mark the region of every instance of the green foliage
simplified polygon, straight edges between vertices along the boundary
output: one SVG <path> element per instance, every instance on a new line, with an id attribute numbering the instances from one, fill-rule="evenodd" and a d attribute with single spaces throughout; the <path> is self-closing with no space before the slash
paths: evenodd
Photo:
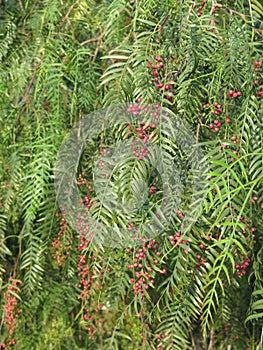
<path id="1" fill-rule="evenodd" d="M 191 349 L 209 349 L 260 350 L 263 345 L 263 233 L 263 46 L 263 7 L 258 0 L 230 0 L 222 4 L 211 1 L 179 1 L 77 0 L 13 1 L 0 1 L 0 83 L 1 101 L 0 132 L 0 264 L 1 346 L 20 349 Z M 80 159 L 76 181 L 82 201 L 94 218 L 112 230 L 111 237 L 130 227 L 131 232 L 146 223 L 144 233 L 149 239 L 134 247 L 110 248 L 93 244 L 86 235 L 70 225 L 58 204 L 54 184 L 57 159 L 61 144 L 72 128 L 86 116 L 95 129 L 100 120 L 88 114 L 94 111 L 119 104 L 128 108 L 153 104 L 156 115 L 145 114 L 141 125 L 135 117 L 113 113 L 109 130 L 99 129 L 99 134 L 88 144 Z M 120 158 L 118 165 L 103 153 L 119 142 L 140 141 L 143 127 L 156 148 L 149 149 L 148 164 L 132 155 Z M 179 194 L 176 182 L 165 193 L 162 175 L 173 164 L 177 169 L 182 188 L 180 208 L 176 207 Z M 194 175 L 188 160 L 195 164 L 195 152 L 186 146 L 196 143 L 201 147 L 204 156 L 199 166 L 203 173 Z M 95 177 L 99 162 L 103 160 L 109 170 L 109 178 Z M 155 238 L 147 221 L 157 211 L 154 224 L 164 232 Z M 190 135 L 170 132 L 179 123 L 189 126 Z M 196 220 L 183 231 L 183 215 L 190 212 Z M 160 121 L 154 119 L 160 108 L 164 112 Z M 144 183 L 153 188 L 152 193 L 145 192 Z M 167 208 L 161 202 L 167 194 Z M 127 209 L 119 213 L 120 206 Z"/>

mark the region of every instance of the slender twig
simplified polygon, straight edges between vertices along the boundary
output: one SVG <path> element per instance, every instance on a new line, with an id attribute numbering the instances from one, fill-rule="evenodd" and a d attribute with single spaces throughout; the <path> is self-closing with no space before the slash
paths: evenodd
<path id="1" fill-rule="evenodd" d="M 163 32 L 163 28 L 168 20 L 169 20 L 170 16 L 169 13 L 162 21 L 160 24 L 159 29 L 159 39 L 158 39 L 160 43 L 162 32 Z"/>
<path id="2" fill-rule="evenodd" d="M 213 350 L 214 342 L 214 329 L 212 328 L 210 332 L 210 340 L 208 348 L 208 350 Z"/>
<path id="3" fill-rule="evenodd" d="M 84 46 L 92 42 L 97 42 L 97 44 L 94 54 L 93 58 L 93 62 L 95 61 L 101 44 L 103 38 L 106 33 L 107 29 L 106 29 L 97 37 L 93 38 L 83 41 L 85 42 L 80 43 L 80 46 Z"/>
<path id="4" fill-rule="evenodd" d="M 84 46 L 92 42 L 95 42 L 100 40 L 100 36 L 98 37 L 89 39 L 84 41 L 85 42 L 80 43 L 80 46 Z"/>
<path id="5" fill-rule="evenodd" d="M 224 8 L 232 14 L 233 13 L 241 17 L 245 22 L 250 24 L 250 21 L 245 17 L 248 17 L 244 14 L 233 9 L 223 5 L 216 3 L 215 2 L 214 7 Z M 257 28 L 252 27 L 253 30 L 256 31 L 260 32 L 262 35 L 263 37 L 263 29 Z"/>
<path id="6" fill-rule="evenodd" d="M 71 13 L 74 8 L 79 2 L 79 0 L 78 0 L 73 4 L 71 5 L 68 11 L 65 16 L 62 20 L 58 30 L 59 33 L 64 22 L 68 20 Z"/>
<path id="7" fill-rule="evenodd" d="M 21 0 L 18 0 L 19 5 L 21 10 L 23 13 L 24 15 L 25 13 L 25 9 L 24 8 Z"/>
<path id="8" fill-rule="evenodd" d="M 210 13 L 210 15 L 213 15 L 215 13 L 215 9 L 218 8 L 226 9 L 226 10 L 232 14 L 235 14 L 241 17 L 246 23 L 250 24 L 250 21 L 248 20 L 246 15 L 240 12 L 226 6 L 218 3 L 214 3 L 213 1 Z M 253 30 L 256 31 L 260 32 L 262 35 L 263 37 L 263 29 L 257 28 L 252 27 Z M 214 21 L 210 21 L 210 24 L 215 25 L 215 23 Z M 218 32 L 215 28 L 214 31 L 217 35 L 218 33 Z"/>
<path id="9" fill-rule="evenodd" d="M 25 93 L 23 97 L 23 99 L 27 100 L 28 98 L 29 93 L 35 79 L 37 72 L 38 68 L 40 67 L 42 63 L 44 58 L 41 58 L 40 62 L 39 63 L 35 65 L 33 74 L 30 81 L 28 85 Z"/>
<path id="10" fill-rule="evenodd" d="M 67 22 L 72 31 L 74 38 L 75 38 L 74 32 L 74 28 L 69 18 L 67 18 Z"/>
<path id="11" fill-rule="evenodd" d="M 33 74 L 29 83 L 26 89 L 24 96 L 22 97 L 22 101 L 25 100 L 25 103 L 23 107 L 19 112 L 17 118 L 16 117 L 16 122 L 17 124 L 22 114 L 25 110 L 29 102 L 28 99 L 29 93 L 32 86 L 34 82 L 37 72 L 38 69 L 41 65 L 43 63 L 44 57 L 42 57 L 39 63 L 35 65 Z"/>
<path id="12" fill-rule="evenodd" d="M 197 350 L 194 338 L 193 334 L 191 329 L 189 327 L 189 332 L 191 337 L 191 341 L 193 349 L 193 350 Z"/>
<path id="13" fill-rule="evenodd" d="M 213 20 L 211 20 L 207 23 L 210 25 L 214 27 L 213 29 L 213 31 L 215 34 L 219 34 L 218 30 L 215 28 L 216 27 L 216 22 Z M 212 2 L 212 6 L 210 12 L 210 16 L 214 16 L 213 15 L 215 11 L 215 5 L 213 0 Z"/>
<path id="14" fill-rule="evenodd" d="M 19 253 L 18 253 L 16 261 L 14 267 L 14 271 L 13 275 L 16 276 L 16 274 L 17 270 L 21 255 L 22 255 L 22 236 L 25 229 L 25 224 L 24 224 L 18 236 L 19 238 Z"/>
<path id="15" fill-rule="evenodd" d="M 234 13 L 238 15 L 246 22 L 248 22 L 247 18 L 246 20 L 246 15 L 226 6 L 218 3 L 214 3 L 212 8 L 211 11 L 213 10 L 214 13 L 215 8 L 223 8 L 230 12 L 230 13 Z"/>
<path id="16" fill-rule="evenodd" d="M 198 143 L 199 136 L 200 130 L 201 125 L 202 127 L 202 106 L 199 106 L 198 122 L 196 130 L 196 143 Z"/>

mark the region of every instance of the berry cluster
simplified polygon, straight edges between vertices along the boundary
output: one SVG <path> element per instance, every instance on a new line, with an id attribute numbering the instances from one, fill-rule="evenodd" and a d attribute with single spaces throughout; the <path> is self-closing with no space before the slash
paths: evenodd
<path id="1" fill-rule="evenodd" d="M 77 286 L 82 289 L 80 296 L 81 299 L 84 300 L 89 298 L 91 290 L 91 287 L 93 283 L 93 276 L 94 274 L 90 269 L 89 265 L 86 260 L 86 254 L 85 252 L 88 248 L 90 244 L 90 240 L 86 240 L 85 236 L 83 234 L 80 238 L 80 243 L 77 249 L 79 253 L 78 258 L 78 272 L 79 270 L 78 276 L 81 278 L 79 283 Z"/>
<path id="2" fill-rule="evenodd" d="M 222 113 L 222 109 L 220 104 L 217 102 L 216 101 L 213 105 L 214 108 L 210 111 L 210 113 L 216 115 L 220 115 Z M 212 106 L 208 103 L 207 105 L 206 103 L 206 107 L 210 107 Z"/>
<path id="3" fill-rule="evenodd" d="M 76 222 L 78 231 L 79 232 L 83 235 L 87 235 L 91 240 L 93 236 L 92 228 L 90 224 L 89 219 L 85 213 L 83 214 L 82 210 L 80 210 L 77 214 L 76 218 Z M 80 199 L 81 209 L 86 209 L 90 210 L 92 206 L 96 204 L 98 202 L 96 201 L 92 201 L 93 197 L 90 195 L 86 194 Z M 80 188 L 80 190 L 82 190 L 81 186 L 84 186 L 84 190 L 83 192 L 87 193 L 87 191 L 92 194 L 93 190 L 92 187 L 88 185 L 87 186 L 86 180 L 82 174 L 82 178 L 80 174 L 78 184 Z M 107 174 L 102 174 L 102 176 L 105 175 L 109 175 Z M 102 166 L 101 163 L 100 166 Z"/>
<path id="4" fill-rule="evenodd" d="M 188 240 L 184 239 L 182 239 L 181 234 L 180 232 L 175 232 L 175 234 L 169 236 L 169 241 L 171 242 L 169 242 L 171 246 L 175 246 L 175 245 L 179 247 L 180 247 L 181 244 L 185 246 L 188 244 Z M 185 248 L 183 250 L 185 254 L 188 254 L 189 252 L 189 250 Z"/>
<path id="5" fill-rule="evenodd" d="M 132 137 L 139 138 L 145 144 L 152 138 L 154 137 L 154 131 L 156 128 L 156 123 L 144 123 L 143 121 L 140 121 L 135 125 L 128 124 L 127 127 L 128 134 L 125 139 L 128 139 Z M 145 105 L 141 105 L 142 99 L 138 98 L 138 103 L 130 104 L 127 109 L 127 112 L 132 114 L 137 117 L 142 113 L 144 113 L 150 117 L 154 117 L 157 122 L 160 115 L 160 108 L 161 108 L 160 104 L 150 105 L 151 104 Z M 134 141 L 133 150 L 133 154 L 141 160 L 147 156 L 147 147 L 142 147 L 138 148 L 138 144 L 137 141 Z"/>
<path id="6" fill-rule="evenodd" d="M 136 271 L 136 276 L 137 280 L 134 279 L 136 278 L 131 278 L 130 281 L 130 283 L 134 283 L 132 289 L 133 287 L 133 289 L 135 296 L 139 293 L 141 293 L 141 297 L 144 298 L 145 294 L 144 292 L 149 289 L 149 286 L 153 286 L 154 284 L 154 280 L 153 280 L 148 272 L 143 273 L 139 271 L 137 273 Z"/>
<path id="7" fill-rule="evenodd" d="M 137 250 L 132 264 L 128 264 L 127 268 L 134 271 L 134 277 L 130 278 L 130 282 L 135 296 L 140 296 L 141 298 L 145 298 L 145 294 L 148 289 L 154 285 L 155 281 L 155 274 L 154 270 L 160 272 L 158 273 L 162 275 L 166 273 L 166 269 L 162 269 L 158 266 L 159 262 L 158 258 L 162 255 L 158 249 L 158 244 L 156 240 L 152 239 L 147 245 L 145 241 L 142 241 L 142 244 Z M 131 254 L 131 249 L 127 247 L 126 252 Z"/>
<path id="8" fill-rule="evenodd" d="M 63 265 L 65 262 L 72 248 L 72 243 L 71 239 L 67 233 L 68 224 L 64 216 L 57 212 L 56 215 L 60 220 L 60 229 L 58 233 L 58 237 L 54 238 L 52 243 L 52 247 L 50 248 L 52 257 L 57 260 L 57 262 L 59 266 Z"/>
<path id="9" fill-rule="evenodd" d="M 263 84 L 260 88 L 260 89 L 257 94 L 258 97 L 263 97 Z"/>
<path id="10" fill-rule="evenodd" d="M 110 267 L 109 269 L 103 261 L 103 263 L 100 270 L 98 262 L 98 255 L 90 249 L 91 241 L 84 236 L 83 234 L 80 238 L 80 242 L 77 249 L 79 253 L 78 258 L 78 276 L 80 277 L 80 281 L 77 285 L 78 288 L 82 289 L 79 298 L 85 303 L 89 301 L 89 307 L 86 307 L 84 310 L 83 318 L 85 322 L 85 329 L 87 330 L 90 341 L 95 341 L 95 335 L 98 333 L 97 328 L 101 323 L 99 312 L 103 309 L 104 305 L 102 304 L 97 305 L 97 303 L 92 301 L 92 294 L 95 294 L 102 290 L 102 285 L 101 281 L 104 273 L 110 273 Z M 101 256 L 102 260 L 106 260 L 106 256 Z M 95 315 L 98 314 L 98 317 Z"/>
<path id="11" fill-rule="evenodd" d="M 205 106 L 206 108 L 210 108 L 210 113 L 218 116 L 222 113 L 222 109 L 221 105 L 217 102 L 216 102 L 212 105 L 209 103 L 208 102 Z M 216 134 L 217 133 L 220 131 L 220 126 L 221 128 L 222 124 L 218 119 L 216 119 L 211 123 L 209 125 L 209 129 L 213 130 Z M 227 117 L 225 121 L 226 124 L 230 124 L 231 123 L 231 119 Z"/>
<path id="12" fill-rule="evenodd" d="M 128 227 L 128 230 L 131 231 L 132 231 L 134 227 L 134 223 L 132 222 L 131 221 Z"/>
<path id="13" fill-rule="evenodd" d="M 201 2 L 197 9 L 198 9 L 197 16 L 200 17 L 202 16 L 203 12 L 202 13 L 203 8 L 206 3 L 206 0 L 205 0 Z"/>
<path id="14" fill-rule="evenodd" d="M 174 82 L 173 78 L 167 82 L 165 81 L 166 79 L 166 67 L 164 63 L 162 58 L 159 56 L 155 56 L 154 59 L 157 62 L 153 62 L 149 61 L 147 67 L 151 69 L 152 71 L 151 73 L 153 77 L 153 80 L 152 80 L 155 85 L 156 89 L 160 91 L 164 94 L 164 98 L 170 101 L 171 102 L 173 102 L 173 96 L 174 94 L 172 90 Z M 172 62 L 173 58 L 171 58 Z"/>
<path id="15" fill-rule="evenodd" d="M 205 278 L 207 257 L 207 253 L 209 253 L 209 242 L 212 241 L 212 235 L 210 234 L 215 234 L 215 231 L 208 235 L 205 235 L 198 233 L 193 232 L 193 236 L 196 240 L 197 245 L 196 245 L 195 249 L 197 250 L 197 253 L 195 257 L 196 263 L 196 270 L 194 270 L 192 278 L 193 280 L 195 279 L 194 275 L 198 275 L 203 278 Z"/>
<path id="16" fill-rule="evenodd" d="M 164 334 L 157 334 L 155 335 L 156 339 L 155 340 L 158 345 L 157 346 L 156 350 L 161 350 L 166 348 L 168 344 L 167 345 L 168 341 L 169 337 L 170 339 L 170 334 L 168 333 Z M 173 344 L 174 343 L 169 344 L 172 346 Z"/>
<path id="17" fill-rule="evenodd" d="M 216 133 L 218 133 L 220 131 L 221 123 L 218 119 L 216 119 L 213 121 L 214 122 L 209 124 L 209 128 L 215 132 Z"/>
<path id="18" fill-rule="evenodd" d="M 83 200 L 82 198 L 81 201 L 83 204 L 84 202 L 85 208 L 86 206 L 89 211 L 92 205 L 91 200 L 92 198 L 88 196 L 84 196 Z"/>
<path id="19" fill-rule="evenodd" d="M 145 115 L 154 117 L 157 122 L 158 120 L 160 115 L 161 105 L 158 103 L 154 105 L 148 104 L 143 104 L 142 102 L 142 98 L 139 97 L 136 103 L 129 104 L 126 110 L 127 112 L 132 114 L 133 116 L 137 117 L 143 113 Z M 142 130 L 137 132 L 130 126 L 132 135 L 133 134 L 137 134 L 137 135 L 142 132 Z M 141 122 L 140 122 L 138 127 L 142 126 L 143 128 L 144 124 L 145 123 Z M 150 126 L 149 124 L 148 127 Z"/>
<path id="20" fill-rule="evenodd" d="M 153 136 L 152 130 L 157 126 L 154 125 L 156 124 L 151 125 L 154 127 L 153 129 L 149 124 L 149 127 L 148 125 L 144 127 L 143 124 L 138 128 L 136 128 L 139 133 L 138 136 L 141 140 L 142 138 L 144 144 L 148 142 Z M 136 140 L 133 143 L 132 150 L 133 148 L 133 154 L 141 160 L 147 156 L 147 147 L 143 146 L 143 147 L 140 146 L 140 142 L 139 144 Z M 133 132 L 130 125 L 127 126 L 129 132 Z"/>
<path id="21" fill-rule="evenodd" d="M 78 186 L 85 186 L 85 190 L 88 190 L 89 193 L 92 193 L 93 191 L 91 187 L 87 185 L 87 181 L 85 177 L 85 173 L 83 171 L 82 173 L 78 175 L 78 179 L 77 182 Z M 92 198 L 90 196 L 86 195 L 85 194 L 84 198 L 83 198 L 79 201 L 84 204 L 85 208 L 86 207 L 89 211 L 91 207 L 92 206 L 91 201 Z M 100 166 L 104 166 L 103 162 L 101 160 L 99 163 Z"/>
<path id="22" fill-rule="evenodd" d="M 82 173 L 78 175 L 78 177 L 77 182 L 78 186 L 86 185 L 86 180 L 84 172 L 82 172 Z"/>
<path id="23" fill-rule="evenodd" d="M 90 294 L 92 290 L 99 290 L 101 286 L 99 281 L 103 278 L 103 274 L 106 270 L 109 274 L 110 270 L 104 263 L 101 270 L 96 270 L 96 274 L 92 269 L 92 263 L 96 263 L 97 259 L 97 255 L 91 253 L 87 254 L 87 250 L 90 248 L 91 240 L 87 239 L 85 235 L 81 235 L 80 240 L 79 247 L 78 245 L 77 251 L 79 252 L 78 257 L 78 272 L 79 270 L 78 276 L 80 277 L 80 281 L 76 286 L 83 289 L 80 295 L 80 299 L 85 300 L 90 299 Z M 105 256 L 102 256 L 102 259 L 105 259 Z M 95 274 L 97 279 L 94 278 Z"/>
<path id="24" fill-rule="evenodd" d="M 234 156 L 231 157 L 229 161 L 229 164 L 233 163 L 235 161 L 236 157 L 239 158 L 241 158 L 241 155 L 234 149 L 232 149 L 232 152 Z M 228 148 L 225 146 L 224 144 L 224 148 Z"/>
<path id="25" fill-rule="evenodd" d="M 7 289 L 7 291 L 4 295 L 4 300 L 6 300 L 6 302 L 4 312 L 4 316 L 3 325 L 6 326 L 9 336 L 13 336 L 14 332 L 17 322 L 17 320 L 22 311 L 21 309 L 17 309 L 18 303 L 17 298 L 15 295 L 19 293 L 19 290 L 17 285 L 17 281 L 12 275 L 10 278 L 10 282 L 11 282 Z M 13 337 L 10 341 L 6 341 L 1 343 L 0 346 L 1 349 L 7 349 L 16 344 L 15 338 L 14 340 Z"/>
<path id="26" fill-rule="evenodd" d="M 225 143 L 222 143 L 222 148 L 218 150 L 220 154 L 224 149 L 229 149 L 229 146 L 233 155 L 232 155 L 227 152 L 226 155 L 226 156 L 229 160 L 229 164 L 233 163 L 236 159 L 236 158 L 240 159 L 241 157 L 241 156 L 236 149 L 234 149 Z M 231 139 L 231 140 L 240 150 L 240 138 L 239 140 L 236 136 L 232 136 Z M 228 136 L 227 138 L 229 138 Z M 238 145 L 239 143 L 239 147 Z"/>
<path id="27" fill-rule="evenodd" d="M 242 95 L 241 91 L 236 91 L 231 89 L 231 90 L 228 91 L 228 96 L 235 99 L 241 96 L 242 96 Z"/>
<path id="28" fill-rule="evenodd" d="M 101 304 L 100 303 L 99 308 L 97 307 L 95 302 L 92 302 L 89 308 L 85 308 L 84 311 L 83 318 L 85 322 L 85 328 L 88 333 L 88 337 L 93 343 L 95 340 L 95 336 L 98 335 L 98 331 L 97 327 L 102 323 L 100 319 L 98 319 L 99 317 L 99 313 L 100 309 L 104 306 Z M 98 314 L 98 316 L 96 319 L 96 314 Z"/>
<path id="29" fill-rule="evenodd" d="M 175 211 L 177 212 L 175 213 L 179 216 L 178 217 L 182 219 L 183 217 L 184 219 L 184 216 L 181 210 L 179 209 Z"/>
<path id="30" fill-rule="evenodd" d="M 236 274 L 238 276 L 246 275 L 247 271 L 246 271 L 250 264 L 250 259 L 249 257 L 245 258 L 244 256 L 241 256 L 241 262 L 236 262 L 235 267 L 237 271 Z"/>
<path id="31" fill-rule="evenodd" d="M 155 195 L 156 193 L 156 187 L 155 186 L 151 186 L 150 189 L 150 193 L 151 195 Z"/>
<path id="32" fill-rule="evenodd" d="M 179 247 L 181 245 L 179 244 L 187 245 L 187 240 L 181 240 L 181 234 L 180 232 L 176 232 L 174 235 L 170 235 L 169 238 L 169 239 L 171 246 L 175 246 L 175 245 Z M 186 249 L 184 249 L 185 254 L 188 254 L 188 250 Z"/>
<path id="33" fill-rule="evenodd" d="M 260 88 L 261 89 L 257 91 L 257 96 L 261 98 L 263 97 L 263 61 L 262 59 L 261 59 L 254 61 L 253 66 L 254 66 L 255 78 L 253 85 L 256 86 L 261 85 Z M 263 58 L 263 53 L 261 55 Z"/>

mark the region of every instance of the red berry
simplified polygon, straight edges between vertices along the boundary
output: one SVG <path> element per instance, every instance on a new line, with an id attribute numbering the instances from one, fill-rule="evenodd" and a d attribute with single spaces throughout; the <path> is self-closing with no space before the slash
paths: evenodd
<path id="1" fill-rule="evenodd" d="M 163 59 L 159 56 L 155 56 L 154 58 L 157 62 L 161 62 L 162 60 Z"/>
<path id="2" fill-rule="evenodd" d="M 230 118 L 226 118 L 226 123 L 228 124 L 232 123 L 231 122 Z"/>

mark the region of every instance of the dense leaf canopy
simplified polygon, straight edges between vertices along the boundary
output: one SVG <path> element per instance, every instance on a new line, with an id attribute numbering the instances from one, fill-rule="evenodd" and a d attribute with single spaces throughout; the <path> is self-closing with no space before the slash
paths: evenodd
<path id="1" fill-rule="evenodd" d="M 0 73 L 1 110 L 0 123 L 0 289 L 1 349 L 131 349 L 205 349 L 260 350 L 263 344 L 263 112 L 263 7 L 260 0 L 195 1 L 165 0 L 64 0 L 1 0 L 0 5 Z M 58 164 L 65 167 L 63 174 L 74 177 L 72 182 L 80 197 L 80 204 L 98 224 L 81 227 L 73 225 L 63 208 L 54 184 L 58 178 Z M 72 129 L 77 130 L 83 122 L 92 135 L 82 150 L 65 142 Z M 100 230 L 104 226 L 115 245 L 99 244 L 93 239 Z M 116 245 L 123 232 L 141 235 L 136 244 Z M 110 151 L 125 142 L 133 151 L 123 158 L 119 149 L 117 166 Z M 169 176 L 168 167 L 174 168 L 180 185 Z M 71 151 L 58 160 L 62 145 Z M 109 112 L 110 122 L 106 128 L 103 120 L 105 111 Z M 70 167 L 75 155 L 78 161 L 73 173 Z M 70 186 L 65 196 L 65 206 L 71 198 Z M 194 219 L 185 226 L 187 216 Z M 149 223 L 154 216 L 154 229 Z M 132 141 L 141 149 L 132 148 Z"/>

